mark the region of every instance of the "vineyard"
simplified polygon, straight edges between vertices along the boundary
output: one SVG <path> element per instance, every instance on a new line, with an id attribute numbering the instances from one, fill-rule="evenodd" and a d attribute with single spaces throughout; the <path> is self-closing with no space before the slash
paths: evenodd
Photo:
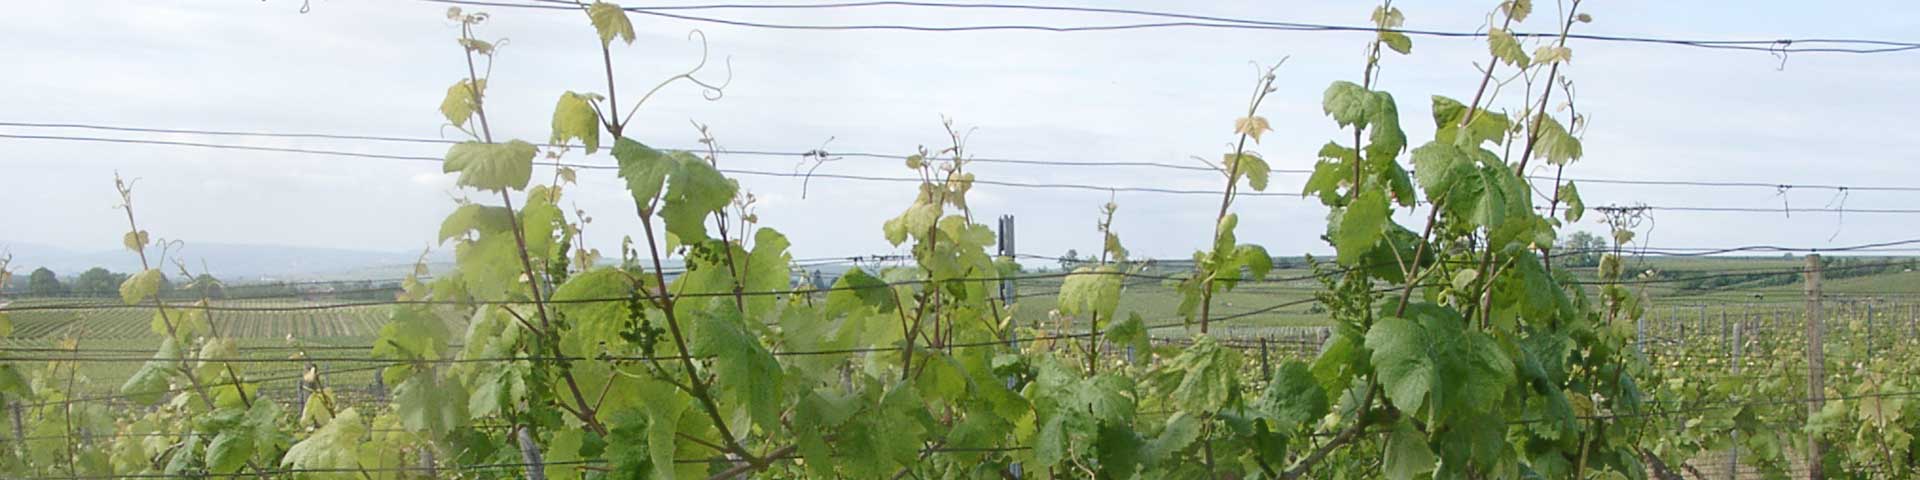
<path id="1" fill-rule="evenodd" d="M 1214 175 L 1208 191 L 1139 187 L 1149 193 L 1204 196 L 1210 232 L 1175 232 L 1130 221 L 1131 202 L 1087 205 L 1091 258 L 1039 258 L 1014 251 L 1010 217 L 992 228 L 970 202 L 986 188 L 1082 188 L 995 179 L 979 172 L 966 127 L 947 119 L 940 144 L 887 158 L 886 179 L 915 197 L 851 236 L 884 238 L 895 249 L 882 261 L 804 259 L 778 225 L 811 219 L 765 217 L 714 132 L 694 122 L 701 149 L 666 149 L 641 136 L 632 115 L 668 85 L 691 86 L 718 102 L 730 83 L 709 77 L 705 33 L 693 32 L 703 59 L 684 73 L 633 85 L 612 53 L 638 47 L 633 16 L 680 15 L 601 2 L 447 2 L 448 54 L 460 61 L 436 107 L 450 140 L 400 140 L 446 147 L 443 158 L 153 140 L 147 143 L 436 163 L 461 191 L 440 223 L 420 226 L 454 254 L 451 269 L 419 262 L 397 286 L 343 294 L 207 295 L 206 274 L 182 259 L 132 179 L 113 177 L 120 244 L 140 266 L 110 298 L 0 297 L 0 405 L 6 410 L 0 477 L 52 479 L 177 478 L 344 479 L 940 478 L 1521 479 L 1916 478 L 1920 465 L 1920 278 L 1913 258 L 1888 255 L 1920 239 L 1805 249 L 1764 245 L 1662 250 L 1645 244 L 1655 207 L 1587 205 L 1581 186 L 1662 180 L 1580 178 L 1588 119 L 1567 71 L 1580 41 L 1622 41 L 1578 32 L 1595 21 L 1580 0 L 1538 7 L 1528 0 L 1492 4 L 1483 32 L 1417 30 L 1390 0 L 1368 10 L 1357 76 L 1302 95 L 1276 86 L 1285 62 L 1260 65 L 1233 117 L 1216 119 L 1223 148 L 1186 167 Z M 476 7 L 573 17 L 593 91 L 524 91 L 494 22 Z M 1485 44 L 1470 61 L 1477 81 L 1398 97 L 1378 82 L 1420 37 L 1463 37 Z M 1252 198 L 1303 197 L 1326 222 L 1293 226 L 1320 232 L 1329 255 L 1278 258 L 1248 232 Z M 1263 156 L 1261 140 L 1279 136 L 1262 107 L 1312 97 L 1334 135 L 1311 161 Z M 496 138 L 494 98 L 555 97 L 547 138 Z M 1128 249 L 1128 237 L 1183 234 L 1197 248 L 1189 258 L 1141 258 Z M 588 245 L 592 215 L 632 215 L 640 227 L 607 252 Z M 631 210 L 587 213 L 572 201 L 588 195 L 617 195 Z M 1592 246 L 1563 243 L 1577 223 L 1605 228 Z M 1663 40 L 1648 43 L 1754 49 L 1747 43 Z M 1408 99 L 1433 106 L 1431 118 L 1401 118 Z M 1273 179 L 1305 165 L 1297 192 Z M 1432 125 L 1432 138 L 1412 138 L 1402 122 Z M 17 260 L 0 255 L 1 278 Z M 822 265 L 847 266 L 825 279 Z"/>

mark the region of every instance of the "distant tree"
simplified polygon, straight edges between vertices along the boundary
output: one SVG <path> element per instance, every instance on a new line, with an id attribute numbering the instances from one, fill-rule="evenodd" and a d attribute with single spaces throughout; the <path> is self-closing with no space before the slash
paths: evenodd
<path id="1" fill-rule="evenodd" d="M 1063 271 L 1071 271 L 1080 261 L 1077 250 L 1073 249 L 1069 249 L 1059 260 L 1060 265 Z"/>
<path id="2" fill-rule="evenodd" d="M 50 296 L 67 295 L 68 287 L 60 283 L 56 275 L 49 269 L 42 267 L 31 272 L 28 284 L 28 294 L 38 296 Z"/>
<path id="3" fill-rule="evenodd" d="M 216 278 L 208 274 L 202 273 L 194 278 L 194 280 L 189 284 L 188 288 L 194 295 L 205 298 L 218 299 L 224 299 L 224 285 Z"/>
<path id="4" fill-rule="evenodd" d="M 1563 264 L 1569 267 L 1592 267 L 1597 266 L 1604 252 L 1608 247 L 1607 242 L 1599 236 L 1583 231 L 1576 231 L 1563 240 L 1559 249 L 1566 254 Z"/>
<path id="5" fill-rule="evenodd" d="M 84 272 L 73 281 L 72 286 L 73 293 L 81 296 L 102 297 L 118 295 L 119 286 L 128 278 L 128 274 L 115 273 L 101 267 L 94 267 Z"/>

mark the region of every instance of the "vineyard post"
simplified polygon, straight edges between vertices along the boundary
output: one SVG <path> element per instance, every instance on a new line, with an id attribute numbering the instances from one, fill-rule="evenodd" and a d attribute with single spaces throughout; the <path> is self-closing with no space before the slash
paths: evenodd
<path id="1" fill-rule="evenodd" d="M 1874 312 L 1873 303 L 1870 302 L 1866 304 L 1865 314 L 1866 342 L 1866 355 L 1870 361 L 1874 355 L 1874 345 L 1875 341 L 1874 332 Z"/>
<path id="2" fill-rule="evenodd" d="M 1636 331 L 1635 342 L 1638 355 L 1644 361 L 1646 357 L 1645 351 L 1646 335 L 1645 320 L 1646 316 L 1641 316 L 1636 319 Z"/>
<path id="3" fill-rule="evenodd" d="M 1003 278 L 1000 285 L 1003 304 L 1009 305 L 1009 321 L 1006 329 L 1009 348 L 1015 352 L 1019 352 L 1019 329 L 1011 310 L 1012 302 L 1017 299 L 1017 286 L 1013 278 Z M 1010 259 L 1016 258 L 1015 231 L 1014 215 L 1003 215 L 998 219 L 999 234 L 998 246 L 1000 255 Z M 1015 479 L 1023 478 L 1023 466 L 1016 462 L 1008 466 L 1011 473 Z M 1017 378 L 1010 374 L 1006 379 L 1007 388 L 1012 389 L 1017 385 Z"/>
<path id="4" fill-rule="evenodd" d="M 1009 306 L 1009 326 L 1005 329 L 1009 332 L 1008 339 L 1010 349 L 1019 350 L 1017 335 L 1017 323 L 1011 320 L 1016 317 L 1011 313 L 1011 305 L 1017 298 L 1017 287 L 1011 275 L 1001 279 L 1000 285 L 1002 304 Z M 998 220 L 998 227 L 999 231 L 998 244 L 999 255 L 1012 261 L 1016 258 L 1014 219 L 1014 215 L 1002 215 Z"/>
<path id="5" fill-rule="evenodd" d="M 1809 254 L 1805 256 L 1806 267 L 1807 321 L 1806 325 L 1808 372 L 1808 417 L 1813 418 L 1823 407 L 1824 386 L 1823 317 L 1821 288 L 1822 264 L 1820 254 Z M 1808 432 L 1808 442 L 1807 461 L 1808 480 L 1823 480 L 1824 476 L 1821 467 L 1824 447 L 1819 440 L 1818 433 Z"/>
<path id="6" fill-rule="evenodd" d="M 1720 320 L 1719 331 L 1723 348 L 1730 348 L 1729 343 L 1729 322 L 1728 313 L 1726 307 L 1722 306 L 1719 313 Z"/>
<path id="7" fill-rule="evenodd" d="M 1707 330 L 1708 324 L 1710 318 L 1708 314 L 1708 304 L 1702 303 L 1699 307 L 1698 323 L 1697 330 L 1703 333 Z"/>
<path id="8" fill-rule="evenodd" d="M 11 414 L 11 419 L 13 438 L 16 440 L 15 445 L 17 455 L 25 455 L 25 440 L 23 424 L 23 408 L 19 402 L 13 402 L 6 406 Z"/>
<path id="9" fill-rule="evenodd" d="M 1732 336 L 1733 340 L 1731 370 L 1736 377 L 1741 373 L 1743 342 L 1742 334 L 1743 330 L 1741 323 L 1737 322 L 1732 325 Z M 1731 478 L 1738 478 L 1739 452 L 1740 447 L 1739 443 L 1740 433 L 1737 427 L 1732 432 L 1732 446 L 1730 450 L 1728 469 Z"/>
<path id="10" fill-rule="evenodd" d="M 1267 336 L 1261 336 L 1259 340 L 1262 379 L 1271 379 L 1272 375 L 1269 360 L 1269 348 Z"/>

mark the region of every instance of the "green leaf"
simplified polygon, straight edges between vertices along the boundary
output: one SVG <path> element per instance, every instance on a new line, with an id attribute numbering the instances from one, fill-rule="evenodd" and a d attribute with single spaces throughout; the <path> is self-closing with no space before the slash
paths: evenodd
<path id="1" fill-rule="evenodd" d="M 1366 334 L 1366 346 L 1373 351 L 1373 363 L 1383 385 L 1387 398 L 1399 409 L 1406 412 L 1416 412 L 1424 405 L 1436 375 L 1427 349 L 1429 340 L 1423 327 L 1410 320 L 1399 318 L 1384 318 L 1377 321 Z"/>
<path id="2" fill-rule="evenodd" d="M 1183 409 L 1173 414 L 1159 434 L 1146 445 L 1146 462 L 1149 467 L 1162 461 L 1169 459 L 1176 453 L 1185 449 L 1200 437 L 1202 425 L 1201 420 Z"/>
<path id="3" fill-rule="evenodd" d="M 1538 116 L 1538 128 L 1534 133 L 1536 140 L 1533 151 L 1534 155 L 1554 165 L 1564 165 L 1580 158 L 1583 155 L 1581 141 L 1569 133 L 1567 129 L 1551 116 Z"/>
<path id="4" fill-rule="evenodd" d="M 1257 280 L 1263 279 L 1272 269 L 1272 258 L 1265 248 L 1255 244 L 1242 244 L 1235 247 L 1234 254 L 1235 261 L 1234 263 L 1246 269 L 1246 279 Z"/>
<path id="5" fill-rule="evenodd" d="M 550 300 L 555 303 L 553 308 L 572 324 L 573 328 L 561 332 L 562 344 L 569 346 L 567 353 L 573 355 L 596 355 L 602 352 L 599 347 L 603 342 L 614 346 L 622 345 L 619 334 L 626 325 L 628 310 L 626 302 L 602 301 L 595 300 L 627 298 L 635 292 L 635 286 L 624 271 L 610 267 L 599 267 L 573 276 L 554 291 Z"/>
<path id="6" fill-rule="evenodd" d="M 1165 372 L 1169 376 L 1164 379 L 1173 383 L 1171 400 L 1191 411 L 1202 412 L 1217 412 L 1239 387 L 1238 375 L 1241 364 L 1238 352 L 1222 347 L 1210 336 L 1200 336 L 1181 354 L 1168 362 Z"/>
<path id="7" fill-rule="evenodd" d="M 1117 268 L 1111 266 L 1079 267 L 1063 279 L 1058 298 L 1058 303 L 1061 313 L 1067 315 L 1094 315 L 1104 318 L 1112 318 L 1117 308 L 1124 278 L 1120 276 Z"/>
<path id="8" fill-rule="evenodd" d="M 1532 11 L 1532 0 L 1504 0 L 1499 6 L 1500 11 L 1510 17 L 1515 22 L 1522 22 L 1529 16 Z"/>
<path id="9" fill-rule="evenodd" d="M 1521 68 L 1528 68 L 1530 60 L 1517 39 L 1507 30 L 1495 28 L 1488 31 L 1488 43 L 1491 54 L 1504 63 Z"/>
<path id="10" fill-rule="evenodd" d="M 1410 53 L 1412 47 L 1412 43 L 1409 37 L 1403 33 L 1387 31 L 1383 31 L 1379 33 L 1379 40 L 1386 45 L 1393 51 L 1404 55 Z"/>
<path id="11" fill-rule="evenodd" d="M 1266 161 L 1257 155 L 1250 152 L 1244 152 L 1237 156 L 1230 153 L 1225 155 L 1223 161 L 1228 171 L 1244 176 L 1247 180 L 1250 187 L 1257 191 L 1264 191 L 1268 185 L 1270 173 L 1270 168 Z"/>
<path id="12" fill-rule="evenodd" d="M 1255 409 L 1260 416 L 1272 422 L 1271 428 L 1280 432 L 1289 432 L 1309 426 L 1328 413 L 1328 400 L 1326 394 L 1305 363 L 1298 360 L 1290 360 L 1282 363 L 1275 371 L 1270 383 L 1255 404 Z"/>
<path id="13" fill-rule="evenodd" d="M 1579 194 L 1574 182 L 1568 181 L 1559 188 L 1558 194 L 1561 202 L 1566 205 L 1566 209 L 1564 213 L 1564 218 L 1569 222 L 1577 222 L 1583 217 L 1585 208 L 1584 203 Z"/>
<path id="14" fill-rule="evenodd" d="M 1383 29 L 1390 29 L 1397 28 L 1404 25 L 1405 17 L 1402 11 L 1397 8 L 1385 6 L 1379 6 L 1374 9 L 1370 15 L 1370 21 L 1376 26 Z"/>
<path id="15" fill-rule="evenodd" d="M 594 154 L 599 149 L 600 125 L 594 110 L 590 104 L 592 96 L 569 91 L 563 93 L 558 99 L 553 113 L 550 143 L 560 144 L 575 139 L 581 140 L 584 144 L 588 155 Z"/>
<path id="16" fill-rule="evenodd" d="M 1389 92 L 1382 91 L 1371 92 L 1370 109 L 1368 120 L 1371 129 L 1368 136 L 1368 143 L 1365 149 L 1367 157 L 1374 165 L 1393 163 L 1396 156 L 1407 147 L 1407 139 L 1399 124 L 1397 103 Z"/>
<path id="17" fill-rule="evenodd" d="M 1432 106 L 1436 128 L 1435 138 L 1437 143 L 1455 144 L 1465 147 L 1475 147 L 1490 141 L 1497 145 L 1504 142 L 1506 132 L 1510 125 L 1510 120 L 1505 114 L 1488 111 L 1484 109 L 1471 109 L 1450 98 L 1436 95 L 1432 97 Z M 1466 136 L 1460 137 L 1463 121 L 1468 122 L 1464 127 Z M 1466 117 L 1471 110 L 1473 116 L 1470 121 Z"/>
<path id="18" fill-rule="evenodd" d="M 880 312 L 890 312 L 894 307 L 892 291 L 886 282 L 869 274 L 864 269 L 852 268 L 842 273 L 826 296 L 827 310 L 830 314 L 842 314 L 858 306 L 868 306 Z"/>
<path id="19" fill-rule="evenodd" d="M 520 140 L 514 140 L 507 143 L 462 142 L 449 148 L 442 170 L 447 173 L 460 172 L 457 184 L 483 190 L 503 191 L 507 189 L 524 190 L 530 179 L 533 156 L 537 153 L 534 145 Z"/>
<path id="20" fill-rule="evenodd" d="M 1353 265 L 1378 242 L 1382 235 L 1390 213 L 1388 201 L 1382 190 L 1373 189 L 1362 191 L 1357 199 L 1341 214 L 1338 230 L 1333 237 L 1337 253 L 1337 262 L 1346 265 Z"/>
<path id="21" fill-rule="evenodd" d="M 1235 133 L 1250 137 L 1258 144 L 1263 133 L 1272 130 L 1266 118 L 1257 115 L 1240 118 L 1236 120 L 1235 127 Z"/>
<path id="22" fill-rule="evenodd" d="M 1403 411 L 1414 412 L 1425 406 L 1433 407 L 1435 419 L 1443 422 L 1457 415 L 1484 411 L 1498 403 L 1508 385 L 1513 384 L 1513 365 L 1495 341 L 1482 332 L 1468 330 L 1456 312 L 1429 304 L 1416 304 L 1407 311 L 1421 322 L 1398 317 L 1381 318 L 1366 335 L 1366 346 L 1373 351 L 1372 360 L 1389 400 Z"/>
<path id="23" fill-rule="evenodd" d="M 612 153 L 619 165 L 619 176 L 626 180 L 628 189 L 635 202 L 643 208 L 649 208 L 654 200 L 662 193 L 668 174 L 674 170 L 673 162 L 662 152 L 625 137 L 616 140 Z"/>
<path id="24" fill-rule="evenodd" d="M 1150 340 L 1144 321 L 1138 313 L 1134 311 L 1126 319 L 1111 323 L 1104 333 L 1105 340 L 1121 346 L 1132 347 L 1135 353 L 1134 360 L 1136 364 L 1144 364 L 1149 360 Z"/>
<path id="25" fill-rule="evenodd" d="M 478 232 L 482 234 L 510 232 L 512 223 L 511 212 L 507 208 L 468 203 L 460 206 L 441 223 L 438 241 L 444 243 L 450 239 L 464 237 L 470 232 Z"/>
<path id="26" fill-rule="evenodd" d="M 1365 127 L 1371 105 L 1372 95 L 1362 86 L 1346 81 L 1335 81 L 1325 91 L 1323 98 L 1323 110 L 1325 114 L 1332 116 L 1341 127 L 1356 125 Z"/>
<path id="27" fill-rule="evenodd" d="M 440 106 L 440 111 L 449 122 L 456 127 L 463 127 L 470 119 L 478 104 L 477 90 L 483 94 L 486 87 L 486 80 L 482 79 L 476 83 L 466 80 L 462 80 L 449 87 Z"/>
<path id="28" fill-rule="evenodd" d="M 713 365 L 717 375 L 715 382 L 734 404 L 744 404 L 755 422 L 765 429 L 779 429 L 780 410 L 785 403 L 781 365 L 755 336 L 745 330 L 738 318 L 703 312 L 699 316 L 698 327 L 690 349 L 693 355 L 714 358 Z"/>
<path id="29" fill-rule="evenodd" d="M 684 152 L 679 152 L 672 156 L 677 163 L 668 186 L 660 214 L 671 243 L 690 244 L 708 240 L 705 224 L 708 216 L 726 207 L 733 199 L 738 187 L 733 181 L 727 178 L 705 161 Z"/>
<path id="30" fill-rule="evenodd" d="M 1446 198 L 1464 178 L 1473 176 L 1475 171 L 1471 162 L 1461 148 L 1453 144 L 1434 141 L 1413 150 L 1412 159 L 1415 169 L 1415 177 L 1430 201 L 1441 201 L 1454 202 L 1460 198 Z"/>
<path id="31" fill-rule="evenodd" d="M 120 393 L 139 405 L 149 405 L 158 401 L 170 390 L 172 377 L 178 371 L 176 362 L 180 357 L 179 345 L 171 338 L 164 338 L 156 354 L 134 373 L 120 388 Z"/>
<path id="32" fill-rule="evenodd" d="M 465 424 L 469 417 L 466 408 L 469 403 L 465 390 L 455 382 L 444 381 L 428 375 L 417 375 L 396 386 L 393 392 L 395 413 L 399 416 L 403 426 L 412 431 L 429 433 L 436 437 L 445 435 L 450 430 Z"/>
<path id="33" fill-rule="evenodd" d="M 1559 47 L 1543 45 L 1537 48 L 1534 54 L 1534 61 L 1539 64 L 1547 64 L 1565 62 L 1570 62 L 1572 54 L 1572 49 L 1565 47 Z"/>
<path id="34" fill-rule="evenodd" d="M 1411 422 L 1403 421 L 1399 423 L 1389 436 L 1386 443 L 1382 471 L 1384 477 L 1391 480 L 1409 480 L 1434 469 L 1437 459 L 1427 445 L 1426 438 L 1414 429 Z"/>
<path id="35" fill-rule="evenodd" d="M 603 45 L 609 44 L 617 36 L 630 45 L 636 37 L 633 27 L 625 12 L 619 5 L 602 1 L 596 1 L 588 7 L 588 15 L 593 26 L 598 33 Z"/>
<path id="36" fill-rule="evenodd" d="M 129 250 L 135 252 L 141 252 L 145 246 L 149 244 L 149 236 L 147 231 L 142 230 L 135 232 L 129 232 L 123 235 L 123 246 Z"/>
<path id="37" fill-rule="evenodd" d="M 294 469 L 339 470 L 347 472 L 357 472 L 361 467 L 358 456 L 361 440 L 368 428 L 355 408 L 347 408 L 336 415 L 332 420 L 305 439 L 292 445 L 282 457 L 281 466 Z"/>
<path id="38" fill-rule="evenodd" d="M 120 284 L 119 291 L 124 304 L 132 305 L 144 301 L 157 293 L 164 280 L 164 276 L 159 269 L 148 269 L 130 276 Z"/>

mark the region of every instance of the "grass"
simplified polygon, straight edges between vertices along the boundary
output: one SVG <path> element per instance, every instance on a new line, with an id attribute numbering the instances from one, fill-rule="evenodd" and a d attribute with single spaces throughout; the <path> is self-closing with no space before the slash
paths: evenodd
<path id="1" fill-rule="evenodd" d="M 15 331 L 0 343 L 1 356 L 12 358 L 54 358 L 65 354 L 49 350 L 65 339 L 76 339 L 83 356 L 131 361 L 87 361 L 78 374 L 91 380 L 88 392 L 111 393 L 159 347 L 160 337 L 151 331 L 153 308 L 117 306 L 86 310 L 34 310 L 9 312 Z M 365 358 L 386 317 L 385 307 L 369 306 L 294 312 L 214 312 L 215 329 L 240 343 L 243 358 L 288 358 L 305 347 L 313 358 Z M 1644 289 L 1653 300 L 1649 328 L 1658 330 L 1682 321 L 1704 326 L 1722 315 L 1797 316 L 1805 298 L 1798 278 L 1783 284 L 1777 277 L 1770 282 L 1740 283 L 1693 291 L 1678 290 L 1675 282 L 1648 283 Z M 1305 335 L 1305 327 L 1326 326 L 1329 321 L 1310 300 L 1321 285 L 1312 279 L 1271 283 L 1248 283 L 1214 297 L 1212 315 L 1214 335 L 1225 337 Z M 1864 301 L 1905 304 L 1920 298 L 1920 272 L 1895 270 L 1887 273 L 1825 280 L 1823 289 L 1832 299 L 1829 308 L 1835 317 L 1859 316 Z M 1148 325 L 1166 325 L 1152 332 L 1158 337 L 1184 337 L 1197 332 L 1197 325 L 1183 326 L 1177 310 L 1181 297 L 1171 280 L 1130 279 L 1117 308 L 1121 315 L 1139 314 Z M 1661 278 L 1690 278 L 1725 272 L 1778 272 L 1799 269 L 1805 262 L 1798 258 L 1758 257 L 1660 258 L 1632 263 L 1630 268 L 1663 271 Z M 1029 279 L 1016 284 L 1020 299 L 1012 309 L 1017 324 L 1045 331 L 1085 331 L 1085 319 L 1066 319 L 1054 313 L 1060 279 Z M 298 375 L 300 362 L 235 363 L 236 373 L 252 378 Z M 231 300 L 219 304 L 264 307 L 313 305 L 317 302 L 293 300 Z M 329 377 L 334 385 L 363 387 L 373 382 L 370 370 Z M 1313 273 L 1306 268 L 1292 267 L 1273 270 L 1269 278 L 1301 278 Z M 367 366 L 364 361 L 337 360 L 315 362 L 335 371 Z M 1914 314 L 1898 305 L 1884 305 L 1878 314 L 1889 318 Z M 20 300 L 11 305 L 17 307 L 70 300 Z M 1575 269 L 1583 279 L 1592 280 L 1593 268 Z M 1155 275 L 1175 276 L 1183 272 L 1163 267 Z M 43 362 L 18 361 L 30 370 L 39 370 Z M 267 387 L 292 389 L 292 381 L 281 381 Z M 1712 305 L 1705 312 L 1696 305 Z"/>

